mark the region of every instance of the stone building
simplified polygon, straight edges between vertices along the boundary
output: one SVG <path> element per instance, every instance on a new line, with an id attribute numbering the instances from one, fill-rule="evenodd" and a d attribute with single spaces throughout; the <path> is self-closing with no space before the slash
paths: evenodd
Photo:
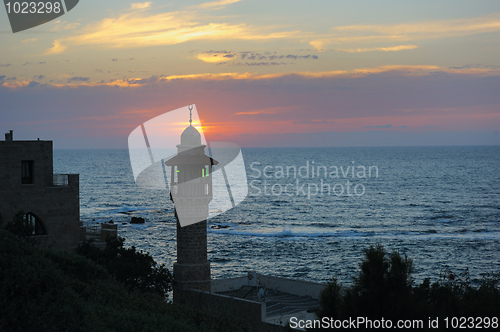
<path id="1" fill-rule="evenodd" d="M 5 141 L 0 141 L 0 212 L 5 223 L 11 221 L 18 212 L 23 211 L 25 219 L 33 224 L 34 228 L 33 232 L 40 244 L 58 249 L 69 249 L 77 246 L 80 240 L 79 181 L 79 174 L 53 174 L 53 142 L 41 140 L 25 141 L 14 141 L 13 136 L 13 130 L 5 134 Z"/>

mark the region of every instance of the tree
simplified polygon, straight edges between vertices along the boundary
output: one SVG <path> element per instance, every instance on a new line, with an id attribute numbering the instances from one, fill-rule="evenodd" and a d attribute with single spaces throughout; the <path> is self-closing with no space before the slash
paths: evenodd
<path id="1" fill-rule="evenodd" d="M 365 257 L 360 266 L 360 271 L 358 277 L 354 279 L 353 287 L 341 290 L 336 280 L 332 280 L 323 291 L 320 296 L 320 308 L 319 313 L 321 317 L 348 318 L 346 317 L 361 316 L 376 319 L 398 317 L 403 317 L 407 315 L 410 304 L 412 285 L 411 273 L 413 268 L 412 260 L 395 252 L 388 254 L 381 244 L 365 250 Z"/>
<path id="2" fill-rule="evenodd" d="M 426 278 L 420 285 L 414 287 L 411 275 L 413 268 L 413 261 L 406 256 L 402 256 L 396 251 L 389 255 L 382 246 L 378 245 L 365 250 L 365 257 L 360 266 L 360 271 L 352 287 L 341 288 L 335 279 L 331 280 L 320 295 L 320 308 L 317 312 L 319 317 L 330 317 L 336 319 L 347 319 L 351 317 L 366 317 L 373 320 L 388 319 L 394 321 L 400 319 L 418 319 L 425 321 L 430 317 L 484 317 L 500 317 L 500 290 L 499 286 L 500 274 L 495 274 L 484 278 L 478 287 L 471 286 L 468 276 L 468 270 L 461 276 L 448 270 L 440 281 L 431 284 L 430 279 Z M 440 328 L 444 330 L 444 325 L 440 323 Z M 483 328 L 488 328 L 485 323 Z M 496 327 L 490 324 L 489 327 Z"/>
<path id="3" fill-rule="evenodd" d="M 81 244 L 76 250 L 77 253 L 92 260 L 97 263 L 105 267 L 114 278 L 124 284 L 131 292 L 136 290 L 156 293 L 166 298 L 172 290 L 173 277 L 169 270 L 163 265 L 157 265 L 152 256 L 147 253 L 137 251 L 135 247 L 125 248 L 123 246 L 125 240 L 119 237 L 117 238 L 108 238 L 105 250 L 97 249 L 90 241 Z"/>
<path id="4" fill-rule="evenodd" d="M 360 309 L 360 314 L 370 317 L 389 317 L 393 316 L 398 317 L 402 317 L 407 311 L 409 296 L 411 294 L 412 284 L 411 274 L 413 266 L 412 260 L 406 256 L 402 257 L 398 252 L 388 253 L 381 245 L 377 245 L 365 250 L 365 260 L 360 264 L 361 270 L 359 276 L 355 282 L 353 299 L 359 303 L 355 303 L 356 307 Z"/>
<path id="5" fill-rule="evenodd" d="M 209 332 L 244 331 L 242 327 L 225 317 L 192 308 L 166 303 L 165 299 L 151 292 L 130 292 L 107 272 L 105 268 L 86 258 L 71 252 L 58 251 L 34 245 L 15 236 L 10 232 L 0 229 L 0 331 L 35 331 L 40 332 L 51 331 L 117 331 L 126 332 L 145 331 L 186 332 L 205 331 Z"/>
<path id="6" fill-rule="evenodd" d="M 340 291 L 341 291 L 341 286 L 335 278 L 332 278 L 329 282 L 325 288 L 320 294 L 320 308 L 317 313 L 321 317 L 339 317 L 340 302 L 342 299 Z"/>

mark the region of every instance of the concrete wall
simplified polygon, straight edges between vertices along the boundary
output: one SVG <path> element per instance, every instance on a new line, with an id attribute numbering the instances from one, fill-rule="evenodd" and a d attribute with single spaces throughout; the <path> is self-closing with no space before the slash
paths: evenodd
<path id="1" fill-rule="evenodd" d="M 210 311 L 214 314 L 246 327 L 247 331 L 258 332 L 267 332 L 284 331 L 283 327 L 266 323 L 265 321 L 266 311 L 266 303 L 227 296 L 198 290 L 191 289 L 189 290 L 184 290 L 182 296 L 183 300 L 182 304 L 188 305 L 200 309 Z"/>
<path id="2" fill-rule="evenodd" d="M 283 278 L 281 277 L 269 276 L 258 274 L 258 279 L 263 286 L 269 289 L 275 289 L 279 291 L 295 295 L 302 296 L 309 296 L 312 298 L 319 299 L 321 291 L 325 288 L 326 284 L 306 281 L 300 280 Z"/>
<path id="3" fill-rule="evenodd" d="M 79 242 L 79 219 L 80 215 L 79 206 L 79 177 L 76 173 L 68 175 L 68 185 L 58 186 L 53 186 L 53 160 L 52 141 L 0 141 L 0 211 L 5 222 L 11 221 L 15 214 L 20 211 L 33 214 L 42 222 L 47 234 L 39 237 L 40 242 L 45 245 L 61 249 L 68 249 L 77 246 Z M 33 184 L 21 184 L 21 163 L 25 160 L 33 160 Z"/>
<path id="4" fill-rule="evenodd" d="M 225 292 L 235 290 L 240 288 L 243 286 L 255 286 L 264 287 L 268 289 L 274 289 L 283 292 L 299 296 L 309 296 L 312 298 L 319 299 L 319 295 L 326 285 L 327 284 L 306 281 L 265 275 L 253 272 L 249 272 L 249 275 L 240 277 L 216 280 L 212 280 L 211 291 L 214 292 Z M 250 274 L 253 278 L 248 278 Z"/>
<path id="5" fill-rule="evenodd" d="M 215 293 L 220 292 L 227 292 L 240 289 L 242 286 L 261 287 L 269 289 L 275 289 L 282 292 L 299 296 L 308 296 L 314 299 L 319 299 L 320 293 L 327 284 L 264 275 L 251 271 L 245 276 L 232 278 L 212 280 L 211 287 L 211 291 Z M 225 306 L 230 307 L 229 312 L 233 315 L 247 317 L 244 321 L 250 331 L 282 331 L 286 329 L 279 325 L 282 321 L 287 322 L 290 317 L 284 316 L 276 319 L 277 325 L 271 324 L 273 321 L 273 317 L 266 317 L 265 307 L 265 303 L 243 299 L 230 297 L 225 295 L 217 294 L 212 294 L 213 300 L 206 301 L 208 306 L 215 306 L 211 301 L 221 301 Z M 258 304 L 263 304 L 261 317 L 257 318 Z M 294 313 L 287 316 L 309 315 L 315 317 L 313 313 L 304 313 Z M 198 302 L 205 301 L 204 297 L 199 297 Z M 195 301 L 194 297 L 189 301 Z M 248 302 L 253 303 L 249 306 Z M 250 313 L 247 316 L 246 312 Z"/>
<path id="6" fill-rule="evenodd" d="M 211 281 L 211 291 L 217 293 L 226 292 L 236 290 L 240 288 L 245 285 L 248 285 L 248 278 L 247 276 L 244 276 L 240 277 L 231 278 L 223 279 L 216 279 Z"/>

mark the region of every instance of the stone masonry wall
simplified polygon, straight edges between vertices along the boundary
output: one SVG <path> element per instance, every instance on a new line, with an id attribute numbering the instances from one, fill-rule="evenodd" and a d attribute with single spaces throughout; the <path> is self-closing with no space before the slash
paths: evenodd
<path id="1" fill-rule="evenodd" d="M 68 175 L 68 186 L 56 186 L 52 185 L 53 167 L 52 141 L 0 141 L 0 212 L 5 222 L 11 221 L 15 214 L 20 211 L 31 213 L 41 220 L 46 231 L 47 236 L 40 236 L 40 240 L 43 244 L 60 249 L 67 249 L 77 246 L 79 242 L 79 178 L 77 174 Z M 33 184 L 21 184 L 21 163 L 25 160 L 33 160 Z"/>

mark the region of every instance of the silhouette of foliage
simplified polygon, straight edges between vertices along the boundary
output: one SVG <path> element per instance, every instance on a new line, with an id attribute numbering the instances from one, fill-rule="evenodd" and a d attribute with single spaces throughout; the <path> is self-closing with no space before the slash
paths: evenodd
<path id="1" fill-rule="evenodd" d="M 123 246 L 125 240 L 119 237 L 117 238 L 108 238 L 106 246 L 104 250 L 99 249 L 90 242 L 86 242 L 82 244 L 76 249 L 76 253 L 92 260 L 106 269 L 116 280 L 121 282 L 131 291 L 137 290 L 151 292 L 167 297 L 172 290 L 173 277 L 169 270 L 163 265 L 157 265 L 152 256 L 141 251 L 137 251 L 135 247 L 125 248 Z"/>
<path id="2" fill-rule="evenodd" d="M 343 287 L 333 278 L 320 295 L 320 307 L 316 314 L 321 318 L 326 317 L 337 319 L 347 319 L 351 317 L 366 317 L 373 320 L 382 318 L 395 320 L 402 319 L 420 319 L 426 322 L 429 317 L 500 317 L 500 302 L 499 275 L 485 277 L 478 287 L 471 286 L 468 276 L 468 270 L 461 276 L 448 270 L 444 273 L 439 281 L 431 284 L 429 277 L 419 285 L 414 287 L 411 275 L 413 268 L 412 260 L 395 252 L 388 254 L 380 244 L 365 250 L 365 257 L 360 266 L 360 271 L 352 287 Z M 439 328 L 444 328 L 443 323 Z"/>
<path id="3" fill-rule="evenodd" d="M 154 293 L 136 290 L 131 292 L 113 278 L 104 267 L 86 258 L 71 252 L 56 252 L 49 249 L 35 246 L 4 230 L 0 230 L 0 304 L 0 331 L 16 332 L 21 331 L 83 331 L 161 331 L 172 332 L 183 331 L 187 332 L 202 331 L 242 331 L 241 327 L 223 318 L 202 311 L 166 303 L 164 298 Z"/>
<path id="4" fill-rule="evenodd" d="M 341 292 L 340 294 L 341 288 L 336 278 L 332 278 L 320 295 L 320 308 L 318 314 L 321 317 L 339 317 L 339 308 L 340 304 L 339 303 L 341 299 Z"/>

